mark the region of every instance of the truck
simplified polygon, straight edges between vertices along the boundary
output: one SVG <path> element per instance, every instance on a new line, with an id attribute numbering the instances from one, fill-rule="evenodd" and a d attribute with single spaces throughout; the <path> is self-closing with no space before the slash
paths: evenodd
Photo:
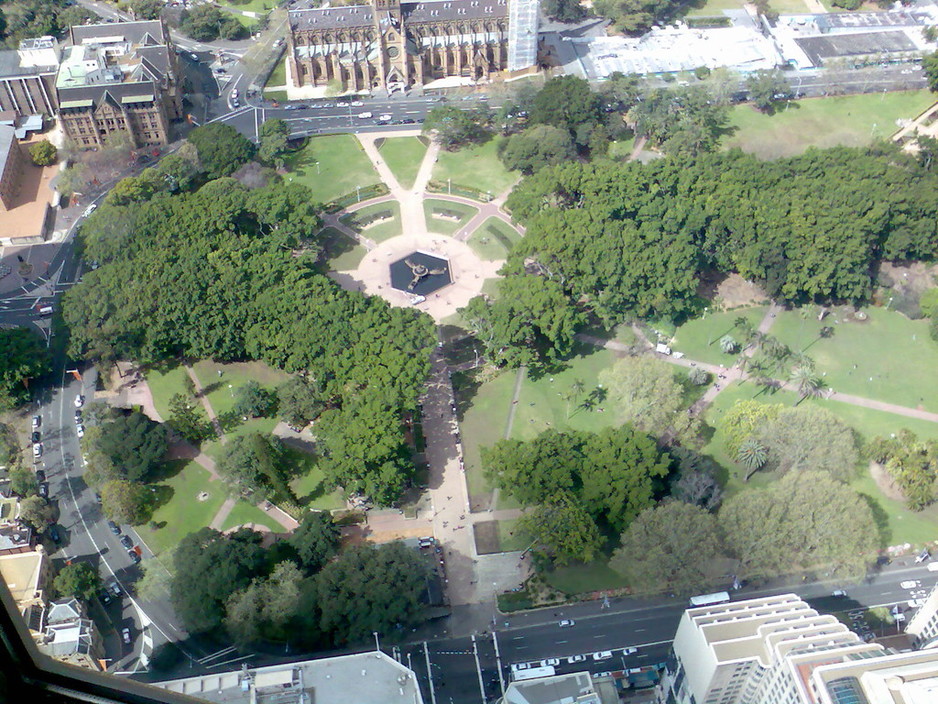
<path id="1" fill-rule="evenodd" d="M 726 603 L 730 601 L 730 597 L 728 592 L 722 592 L 707 594 L 691 597 L 689 601 L 690 607 L 699 607 Z"/>
<path id="2" fill-rule="evenodd" d="M 556 674 L 556 670 L 554 666 L 538 666 L 520 670 L 513 670 L 512 675 L 513 681 L 522 681 L 552 676 Z"/>

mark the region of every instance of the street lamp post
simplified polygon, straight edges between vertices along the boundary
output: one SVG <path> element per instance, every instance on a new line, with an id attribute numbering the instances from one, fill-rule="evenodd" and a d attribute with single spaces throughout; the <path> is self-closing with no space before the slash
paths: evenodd
<path id="1" fill-rule="evenodd" d="M 373 631 L 373 635 L 375 639 L 376 648 L 376 652 L 381 650 L 380 645 L 378 632 L 377 631 Z"/>

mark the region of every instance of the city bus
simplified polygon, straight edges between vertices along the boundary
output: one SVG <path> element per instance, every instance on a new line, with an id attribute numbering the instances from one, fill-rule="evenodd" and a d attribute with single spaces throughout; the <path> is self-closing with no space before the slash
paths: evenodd
<path id="1" fill-rule="evenodd" d="M 543 667 L 536 667 L 520 670 L 514 670 L 512 673 L 512 679 L 515 681 L 521 681 L 551 676 L 555 675 L 556 671 L 554 666 L 545 666 Z"/>
<path id="2" fill-rule="evenodd" d="M 689 601 L 691 607 L 699 607 L 726 603 L 730 601 L 730 597 L 728 592 L 721 592 L 708 594 L 691 597 Z"/>

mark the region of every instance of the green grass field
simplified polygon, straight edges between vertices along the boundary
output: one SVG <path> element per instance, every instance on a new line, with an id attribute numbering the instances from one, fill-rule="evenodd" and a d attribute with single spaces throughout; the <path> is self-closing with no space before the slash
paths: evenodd
<path id="1" fill-rule="evenodd" d="M 285 90 L 272 90 L 264 89 L 264 98 L 267 100 L 276 101 L 281 103 L 289 101 L 289 96 Z"/>
<path id="2" fill-rule="evenodd" d="M 316 458 L 308 454 L 293 450 L 297 476 L 289 483 L 304 507 L 320 510 L 333 510 L 345 507 L 345 502 L 341 492 L 337 490 L 328 491 L 323 473 L 316 463 Z"/>
<path id="3" fill-rule="evenodd" d="M 282 86 L 286 84 L 286 58 L 282 58 L 277 64 L 269 76 L 266 85 L 273 86 Z"/>
<path id="4" fill-rule="evenodd" d="M 742 9 L 745 0 L 707 0 L 703 5 L 693 9 L 687 15 L 691 17 L 700 17 L 721 16 L 723 10 L 737 10 Z M 771 8 L 780 14 L 800 14 L 807 13 L 808 9 L 803 0 L 770 0 L 769 4 Z"/>
<path id="5" fill-rule="evenodd" d="M 238 11 L 245 11 L 263 13 L 277 7 L 278 3 L 276 0 L 217 0 L 217 4 L 227 6 Z"/>
<path id="6" fill-rule="evenodd" d="M 455 233 L 467 223 L 478 213 L 478 208 L 466 204 L 427 197 L 424 201 L 424 210 L 427 227 L 430 232 L 448 235 Z M 458 220 L 447 217 L 436 217 L 433 213 L 441 211 L 460 214 Z"/>
<path id="7" fill-rule="evenodd" d="M 239 500 L 232 509 L 225 521 L 223 522 L 221 530 L 226 531 L 237 526 L 248 524 L 256 524 L 265 526 L 273 532 L 278 533 L 285 532 L 285 528 L 266 514 L 260 508 L 245 501 Z"/>
<path id="8" fill-rule="evenodd" d="M 249 381 L 257 381 L 261 386 L 271 390 L 288 379 L 289 375 L 260 362 L 232 363 L 220 363 L 209 360 L 202 360 L 195 363 L 193 367 L 207 398 L 218 416 L 231 412 L 234 404 L 234 394 L 237 389 Z"/>
<path id="9" fill-rule="evenodd" d="M 938 412 L 938 346 L 929 336 L 925 320 L 912 321 L 899 313 L 881 308 L 866 308 L 867 322 L 836 322 L 842 318 L 837 308 L 819 322 L 816 308 L 810 308 L 804 317 L 798 310 L 780 313 L 770 332 L 796 352 L 803 352 L 815 360 L 817 373 L 824 375 L 824 381 L 837 391 L 914 408 L 921 407 L 932 412 Z M 833 327 L 834 333 L 829 339 L 820 338 L 819 329 L 825 326 Z"/>
<path id="10" fill-rule="evenodd" d="M 146 373 L 146 380 L 152 394 L 156 410 L 164 421 L 169 418 L 169 400 L 177 393 L 186 394 L 185 379 L 187 375 L 185 368 L 181 365 L 177 365 L 171 368 L 163 370 L 150 369 Z"/>
<path id="11" fill-rule="evenodd" d="M 320 234 L 323 245 L 323 256 L 327 269 L 334 271 L 348 271 L 356 269 L 367 252 L 365 247 L 357 243 L 345 234 L 333 228 L 325 228 Z"/>
<path id="12" fill-rule="evenodd" d="M 220 482 L 212 480 L 208 471 L 192 462 L 174 463 L 169 477 L 155 484 L 159 494 L 171 494 L 171 498 L 154 512 L 152 521 L 161 527 L 154 530 L 150 525 L 140 526 L 138 530 L 142 538 L 155 554 L 159 554 L 176 546 L 184 536 L 209 525 L 226 497 L 226 487 Z M 203 490 L 210 495 L 205 501 L 199 501 L 197 497 Z"/>
<path id="13" fill-rule="evenodd" d="M 389 201 L 366 206 L 346 215 L 340 217 L 340 222 L 353 229 L 369 239 L 379 242 L 402 234 L 402 226 L 400 214 L 400 207 L 397 201 Z M 366 219 L 374 213 L 390 211 L 393 217 L 378 221 L 372 224 L 361 227 L 356 222 Z"/>
<path id="14" fill-rule="evenodd" d="M 520 551 L 526 549 L 530 544 L 530 538 L 516 530 L 517 524 L 519 519 L 506 519 L 497 521 L 497 525 L 500 548 L 502 552 Z"/>
<path id="15" fill-rule="evenodd" d="M 590 563 L 579 563 L 543 572 L 544 579 L 549 585 L 558 590 L 570 595 L 607 589 L 614 589 L 626 586 L 625 577 L 611 569 L 605 560 L 597 560 Z"/>
<path id="16" fill-rule="evenodd" d="M 401 186 L 405 189 L 410 189 L 413 185 L 427 149 L 426 144 L 416 137 L 398 137 L 385 139 L 381 144 L 379 151 L 381 156 Z"/>
<path id="17" fill-rule="evenodd" d="M 498 159 L 497 148 L 501 138 L 496 137 L 483 144 L 453 152 L 441 151 L 432 173 L 432 178 L 444 183 L 450 178 L 453 184 L 459 184 L 489 192 L 495 196 L 508 189 L 518 177 L 517 173 L 507 171 Z"/>
<path id="18" fill-rule="evenodd" d="M 887 138 L 898 129 L 897 120 L 903 118 L 914 118 L 935 101 L 934 95 L 926 90 L 831 97 L 792 101 L 788 110 L 784 106 L 774 115 L 762 114 L 750 105 L 737 105 L 730 112 L 730 126 L 736 130 L 724 139 L 723 146 L 727 148 L 738 147 L 763 159 L 769 159 L 799 154 L 809 147 L 814 146 L 823 148 L 837 145 L 862 146 L 875 140 Z"/>
<path id="19" fill-rule="evenodd" d="M 507 258 L 508 253 L 515 243 L 520 240 L 520 234 L 512 227 L 499 218 L 493 216 L 486 219 L 472 234 L 467 242 L 470 246 L 481 258 L 494 261 L 503 260 Z"/>
<path id="20" fill-rule="evenodd" d="M 379 183 L 380 179 L 356 138 L 348 134 L 314 137 L 303 149 L 288 156 L 286 165 L 291 173 L 291 178 L 309 187 L 312 191 L 315 199 L 324 203 L 344 195 L 355 192 L 356 186 L 363 187 Z"/>
<path id="21" fill-rule="evenodd" d="M 731 335 L 741 346 L 743 341 L 739 331 L 734 328 L 734 320 L 739 317 L 745 317 L 757 327 L 764 316 L 767 308 L 762 306 L 715 313 L 708 313 L 704 316 L 689 321 L 678 327 L 670 343 L 671 349 L 684 353 L 689 359 L 715 364 L 733 365 L 739 354 L 726 354 L 721 351 L 718 341 L 725 335 Z"/>
<path id="22" fill-rule="evenodd" d="M 933 539 L 938 529 L 938 505 L 917 513 L 909 510 L 900 503 L 888 498 L 880 492 L 866 467 L 862 467 L 851 485 L 868 498 L 877 515 L 882 517 L 881 530 L 886 545 L 907 542 L 918 544 Z M 938 439 L 938 424 L 829 400 L 809 399 L 801 403 L 818 405 L 832 412 L 857 431 L 864 441 L 879 435 L 895 433 L 904 428 L 914 431 L 920 438 Z M 763 403 L 779 403 L 791 407 L 798 403 L 797 393 L 783 391 L 767 394 L 753 383 L 734 384 L 719 394 L 707 411 L 705 418 L 708 424 L 715 426 L 721 416 L 739 400 L 754 398 Z M 725 478 L 725 490 L 729 496 L 748 487 L 765 486 L 774 478 L 758 473 L 746 485 L 734 470 L 735 465 L 726 450 L 723 434 L 717 430 L 703 449 L 703 454 L 709 455 L 730 471 Z"/>

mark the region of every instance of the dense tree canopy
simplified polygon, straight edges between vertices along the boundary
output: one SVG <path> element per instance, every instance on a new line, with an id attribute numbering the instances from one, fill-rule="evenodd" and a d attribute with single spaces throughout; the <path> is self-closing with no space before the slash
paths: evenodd
<path id="1" fill-rule="evenodd" d="M 188 136 L 188 140 L 196 147 L 199 159 L 209 178 L 216 178 L 230 175 L 254 156 L 255 148 L 251 142 L 232 127 L 224 123 L 212 123 L 194 129 Z"/>
<path id="2" fill-rule="evenodd" d="M 266 578 L 255 578 L 249 586 L 231 595 L 226 604 L 225 627 L 237 644 L 248 644 L 263 640 L 287 641 L 297 640 L 295 632 L 308 624 L 299 622 L 314 607 L 304 597 L 309 593 L 303 590 L 303 574 L 293 562 L 285 561 L 276 565 L 271 575 Z"/>
<path id="3" fill-rule="evenodd" d="M 288 539 L 289 544 L 293 547 L 296 552 L 299 564 L 309 575 L 318 571 L 324 564 L 338 552 L 340 535 L 339 529 L 332 519 L 332 515 L 327 511 L 315 511 L 305 514 L 298 528 L 293 531 Z"/>
<path id="4" fill-rule="evenodd" d="M 516 525 L 516 530 L 533 539 L 530 548 L 531 552 L 540 558 L 554 564 L 564 566 L 574 561 L 587 562 L 595 558 L 602 544 L 602 538 L 596 525 L 589 513 L 576 498 L 561 492 L 521 516 Z"/>
<path id="5" fill-rule="evenodd" d="M 253 492 L 255 500 L 259 500 L 275 495 L 278 499 L 293 498 L 288 483 L 288 471 L 285 449 L 277 437 L 254 432 L 232 437 L 224 446 L 222 457 L 218 463 L 218 471 L 222 478 L 236 490 Z"/>
<path id="6" fill-rule="evenodd" d="M 452 151 L 476 142 L 482 141 L 489 136 L 486 130 L 489 115 L 483 110 L 469 111 L 453 106 L 441 106 L 432 109 L 426 116 L 423 125 L 422 130 L 425 135 L 431 135 L 440 144 L 443 149 Z"/>
<path id="7" fill-rule="evenodd" d="M 707 586 L 713 578 L 713 564 L 723 553 L 722 539 L 716 518 L 706 510 L 680 501 L 671 501 L 655 507 L 646 509 L 631 523 L 621 538 L 621 546 L 614 554 L 610 562 L 612 568 L 628 576 L 630 583 L 641 589 L 652 591 L 670 590 L 680 593 L 691 593 Z"/>
<path id="8" fill-rule="evenodd" d="M 744 491 L 726 500 L 719 515 L 727 546 L 741 562 L 740 576 L 765 577 L 800 569 L 824 566 L 834 577 L 858 579 L 864 575 L 868 559 L 877 546 L 878 536 L 873 516 L 868 504 L 852 489 L 822 472 L 789 473 L 769 487 Z"/>
<path id="9" fill-rule="evenodd" d="M 133 525 L 141 525 L 149 520 L 152 509 L 152 493 L 149 488 L 136 482 L 121 480 L 112 480 L 104 484 L 100 490 L 103 512 L 110 519 L 120 523 L 125 523 Z"/>
<path id="10" fill-rule="evenodd" d="M 714 99 L 711 91 L 706 86 L 690 86 L 670 89 L 656 89 L 649 92 L 631 106 L 628 116 L 637 134 L 645 137 L 669 155 L 688 156 L 716 149 L 728 123 L 729 114 L 726 102 Z"/>
<path id="11" fill-rule="evenodd" d="M 95 15 L 83 7 L 68 0 L 5 0 L 0 11 L 0 39 L 4 39 L 9 49 L 16 49 L 22 39 L 51 35 L 58 35 L 68 30 L 70 26 L 80 24 Z"/>
<path id="12" fill-rule="evenodd" d="M 583 18 L 587 12 L 579 0 L 546 0 L 541 5 L 541 9 L 546 16 L 561 22 L 575 22 Z"/>
<path id="13" fill-rule="evenodd" d="M 938 479 L 938 442 L 931 440 L 921 440 L 911 431 L 903 430 L 889 437 L 875 437 L 865 448 L 867 456 L 873 461 L 882 464 L 902 492 L 909 507 L 915 510 L 920 510 L 933 503 L 936 497 L 936 479 Z"/>
<path id="14" fill-rule="evenodd" d="M 168 446 L 165 427 L 161 424 L 157 423 L 138 411 L 134 411 L 126 416 L 122 415 L 102 425 L 95 441 L 95 449 L 107 457 L 124 477 L 131 481 L 145 482 L 151 479 L 156 469 L 160 466 Z"/>
<path id="15" fill-rule="evenodd" d="M 684 14 L 694 3 L 683 0 L 595 0 L 593 7 L 594 11 L 601 16 L 612 19 L 617 27 L 624 32 L 634 35 L 642 33 L 647 30 L 654 24 L 663 24 Z"/>
<path id="16" fill-rule="evenodd" d="M 631 315 L 680 318 L 698 310 L 697 285 L 704 269 L 732 272 L 762 282 L 770 296 L 791 301 L 838 299 L 859 300 L 869 297 L 873 286 L 872 272 L 878 259 L 931 259 L 938 251 L 938 178 L 914 159 L 888 147 L 866 149 L 834 148 L 766 163 L 739 152 L 704 154 L 693 160 L 666 158 L 647 165 L 600 162 L 588 165 L 573 163 L 541 169 L 515 189 L 506 203 L 515 218 L 527 227 L 526 236 L 510 253 L 508 268 L 525 265 L 526 276 L 549 276 L 572 301 L 585 305 L 607 322 L 619 322 Z"/>
<path id="17" fill-rule="evenodd" d="M 183 11 L 180 24 L 180 30 L 188 36 L 199 41 L 205 42 L 217 39 L 235 40 L 243 38 L 247 33 L 246 29 L 233 14 L 221 11 L 218 7 L 208 4 L 202 4 Z"/>
<path id="18" fill-rule="evenodd" d="M 189 631 L 194 633 L 214 630 L 222 625 L 225 615 L 225 606 L 231 596 L 249 585 L 255 577 L 262 575 L 265 563 L 263 550 L 260 546 L 261 535 L 248 529 L 242 529 L 228 536 L 210 528 L 203 528 L 182 538 L 174 554 L 175 574 L 171 590 L 174 606 Z"/>
<path id="19" fill-rule="evenodd" d="M 96 569 L 90 564 L 86 562 L 74 562 L 61 568 L 53 583 L 55 589 L 62 597 L 74 597 L 84 600 L 90 600 L 101 587 L 101 579 Z"/>
<path id="20" fill-rule="evenodd" d="M 525 174 L 530 174 L 544 167 L 559 164 L 575 158 L 576 150 L 568 132 L 550 125 L 536 125 L 518 134 L 513 135 L 499 145 L 499 156 L 507 169 L 520 171 Z"/>
<path id="21" fill-rule="evenodd" d="M 321 628 L 338 645 L 370 638 L 374 631 L 384 636 L 417 624 L 422 615 L 420 603 L 421 594 L 426 588 L 427 566 L 417 552 L 397 542 L 375 546 L 366 544 L 351 546 L 323 568 L 317 576 L 318 601 L 322 605 Z"/>
<path id="22" fill-rule="evenodd" d="M 859 456 L 854 431 L 830 411 L 819 407 L 809 405 L 782 409 L 775 418 L 763 424 L 757 434 L 768 450 L 768 464 L 771 468 L 786 472 L 823 471 L 842 481 L 848 481 L 855 476 Z"/>
<path id="23" fill-rule="evenodd" d="M 50 372 L 50 356 L 40 337 L 32 331 L 25 328 L 12 329 L 0 329 L 0 369 L 0 410 L 11 409 L 27 401 L 29 397 L 29 381 Z"/>

